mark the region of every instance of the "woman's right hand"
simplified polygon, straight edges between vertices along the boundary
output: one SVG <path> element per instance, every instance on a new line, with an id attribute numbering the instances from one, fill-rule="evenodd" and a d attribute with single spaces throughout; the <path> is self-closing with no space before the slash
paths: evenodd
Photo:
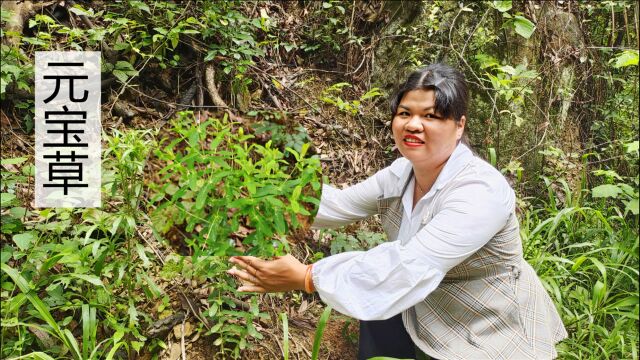
<path id="1" fill-rule="evenodd" d="M 261 293 L 272 292 L 279 292 L 305 289 L 305 278 L 307 267 L 290 254 L 278 257 L 274 260 L 265 260 L 251 256 L 234 256 L 228 260 L 240 268 L 235 267 L 227 271 L 230 275 L 236 276 L 247 283 L 239 287 L 237 291 L 246 292 L 257 292 Z"/>

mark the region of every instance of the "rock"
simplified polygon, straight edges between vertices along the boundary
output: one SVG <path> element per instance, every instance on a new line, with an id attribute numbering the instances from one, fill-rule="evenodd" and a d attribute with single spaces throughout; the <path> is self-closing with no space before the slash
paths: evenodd
<path id="1" fill-rule="evenodd" d="M 192 335 L 194 330 L 194 326 L 189 322 L 187 322 L 185 323 L 184 336 L 187 337 L 188 337 Z"/>
<path id="2" fill-rule="evenodd" d="M 181 333 L 181 324 L 178 324 L 174 326 L 173 329 L 174 338 L 178 340 L 180 340 L 182 336 Z"/>
<path id="3" fill-rule="evenodd" d="M 185 322 L 184 327 L 184 338 L 188 337 L 193 334 L 194 327 L 190 322 Z M 173 327 L 173 333 L 175 338 L 179 340 L 181 339 L 182 335 L 182 324 L 180 323 Z"/>
<path id="4" fill-rule="evenodd" d="M 181 358 L 181 346 L 180 342 L 176 342 L 171 345 L 170 351 L 169 355 L 168 360 L 177 360 Z"/>

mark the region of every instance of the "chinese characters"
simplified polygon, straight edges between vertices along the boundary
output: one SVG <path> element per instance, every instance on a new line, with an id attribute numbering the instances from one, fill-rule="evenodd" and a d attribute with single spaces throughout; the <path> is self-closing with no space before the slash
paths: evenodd
<path id="1" fill-rule="evenodd" d="M 100 118 L 100 52 L 36 52 L 36 207 L 100 207 L 100 197 L 101 177 L 100 173 L 101 155 L 100 135 L 101 131 Z"/>

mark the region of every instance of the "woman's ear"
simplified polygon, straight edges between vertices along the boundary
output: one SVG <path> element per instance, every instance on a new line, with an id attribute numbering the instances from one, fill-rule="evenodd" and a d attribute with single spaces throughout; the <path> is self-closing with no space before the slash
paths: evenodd
<path id="1" fill-rule="evenodd" d="M 460 140 L 462 137 L 464 132 L 466 121 L 466 117 L 463 115 L 460 119 L 460 120 L 456 122 L 457 129 L 456 132 L 457 140 Z"/>

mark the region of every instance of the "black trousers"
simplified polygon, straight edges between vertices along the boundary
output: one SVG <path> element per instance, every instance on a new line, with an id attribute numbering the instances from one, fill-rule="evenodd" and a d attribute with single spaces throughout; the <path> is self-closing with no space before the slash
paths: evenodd
<path id="1" fill-rule="evenodd" d="M 358 360 L 364 360 L 378 356 L 391 357 L 401 359 L 416 359 L 416 353 L 415 346 L 403 325 L 401 313 L 389 319 L 376 321 L 360 321 L 359 349 Z"/>

